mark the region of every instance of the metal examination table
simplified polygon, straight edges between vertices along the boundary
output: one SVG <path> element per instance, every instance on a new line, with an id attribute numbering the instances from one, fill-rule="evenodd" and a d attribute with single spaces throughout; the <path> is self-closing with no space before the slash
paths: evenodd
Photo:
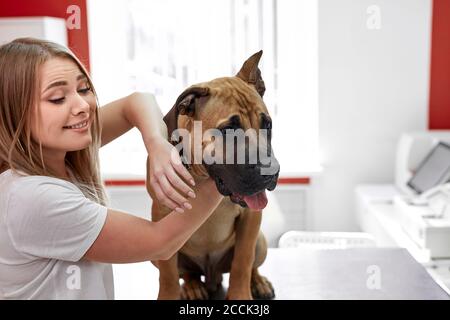
<path id="1" fill-rule="evenodd" d="M 370 248 L 323 250 L 305 250 L 289 248 L 285 249 L 271 249 L 264 264 L 260 267 L 260 273 L 269 277 L 276 291 L 276 299 L 394 299 L 450 299 L 449 295 L 436 283 L 423 266 L 419 263 L 404 248 Z"/>
<path id="2" fill-rule="evenodd" d="M 261 274 L 268 277 L 274 286 L 277 299 L 297 300 L 310 299 L 326 300 L 331 299 L 344 300 L 371 299 L 424 299 L 428 300 L 441 299 L 450 299 L 449 295 L 436 283 L 423 266 L 410 255 L 406 249 L 398 248 L 376 248 L 320 250 L 307 250 L 295 248 L 270 248 L 266 260 L 259 270 Z M 116 299 L 156 299 L 158 288 L 158 271 L 150 262 L 125 265 L 114 265 L 114 273 L 116 284 Z M 228 284 L 228 273 L 224 277 L 224 289 L 217 294 L 215 298 L 223 298 Z"/>

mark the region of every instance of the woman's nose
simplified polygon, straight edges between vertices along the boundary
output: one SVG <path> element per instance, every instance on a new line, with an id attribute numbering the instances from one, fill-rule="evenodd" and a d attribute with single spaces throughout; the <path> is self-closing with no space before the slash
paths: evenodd
<path id="1" fill-rule="evenodd" d="M 80 113 L 80 112 L 84 112 L 89 113 L 89 111 L 90 107 L 88 102 L 82 97 L 81 97 L 78 93 L 74 95 L 72 107 L 72 113 L 76 115 Z"/>

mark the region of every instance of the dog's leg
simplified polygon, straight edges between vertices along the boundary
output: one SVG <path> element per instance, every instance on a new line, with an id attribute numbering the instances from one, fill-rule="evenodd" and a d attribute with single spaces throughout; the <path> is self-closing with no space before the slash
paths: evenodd
<path id="1" fill-rule="evenodd" d="M 160 286 L 159 289 L 158 300 L 175 300 L 180 299 L 180 293 L 179 274 L 177 266 L 177 253 L 171 259 L 163 261 L 163 260 L 158 261 L 157 264 L 160 272 L 159 281 Z"/>
<path id="2" fill-rule="evenodd" d="M 177 263 L 178 265 L 178 255 L 177 253 L 168 260 L 163 260 L 153 261 L 154 265 L 158 267 L 160 273 L 159 278 L 160 287 L 159 288 L 158 300 L 173 300 L 180 299 L 180 292 L 179 273 Z M 163 218 L 165 216 L 161 212 L 159 207 L 154 201 L 152 204 L 152 220 L 157 221 Z"/>
<path id="3" fill-rule="evenodd" d="M 257 268 L 263 263 L 266 257 L 267 253 L 267 243 L 264 236 L 262 232 L 259 232 L 258 241 L 257 239 L 255 254 L 255 258 L 252 272 L 251 283 L 251 289 L 252 295 L 254 299 L 274 299 L 275 295 L 273 287 L 269 280 L 265 277 L 260 275 Z"/>
<path id="4" fill-rule="evenodd" d="M 227 299 L 233 299 L 248 300 L 252 299 L 251 288 L 251 278 L 255 260 L 255 249 L 261 223 L 262 215 L 262 211 L 254 211 L 246 208 L 239 216 L 238 220 L 236 222 L 236 239 L 233 258 L 231 266 L 230 275 L 229 287 L 227 295 Z"/>

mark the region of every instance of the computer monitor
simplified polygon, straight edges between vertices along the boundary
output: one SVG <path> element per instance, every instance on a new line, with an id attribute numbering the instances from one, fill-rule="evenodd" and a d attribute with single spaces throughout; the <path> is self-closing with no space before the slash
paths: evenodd
<path id="1" fill-rule="evenodd" d="M 450 178 L 450 145 L 442 142 L 439 142 L 430 152 L 421 163 L 411 178 L 408 182 L 408 186 L 419 194 L 420 194 L 438 185 L 448 182 Z"/>

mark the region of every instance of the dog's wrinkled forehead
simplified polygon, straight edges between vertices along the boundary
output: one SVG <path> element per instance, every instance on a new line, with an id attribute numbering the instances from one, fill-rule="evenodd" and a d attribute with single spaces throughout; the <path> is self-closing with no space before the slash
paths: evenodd
<path id="1" fill-rule="evenodd" d="M 233 118 L 235 122 L 239 118 L 242 129 L 255 128 L 259 128 L 260 121 L 258 121 L 262 114 L 268 115 L 267 108 L 262 98 L 254 88 L 237 77 L 228 77 L 213 80 L 204 84 L 209 87 L 210 96 L 207 100 L 204 106 L 200 112 L 200 118 L 202 113 L 209 115 L 210 118 L 213 117 L 211 127 L 217 127 L 222 123 Z"/>
<path id="2" fill-rule="evenodd" d="M 201 119 L 207 125 L 202 128 L 206 129 L 216 127 L 217 123 L 225 118 L 226 115 L 231 116 L 237 115 L 242 118 L 242 128 L 258 128 L 261 117 L 269 115 L 262 99 L 265 92 L 265 85 L 258 64 L 263 52 L 259 51 L 246 60 L 237 74 L 233 77 L 220 78 L 207 82 L 197 84 L 190 87 L 183 91 L 176 101 L 174 106 L 164 117 L 164 122 L 166 123 L 169 137 L 176 128 L 185 128 L 195 121 Z"/>

